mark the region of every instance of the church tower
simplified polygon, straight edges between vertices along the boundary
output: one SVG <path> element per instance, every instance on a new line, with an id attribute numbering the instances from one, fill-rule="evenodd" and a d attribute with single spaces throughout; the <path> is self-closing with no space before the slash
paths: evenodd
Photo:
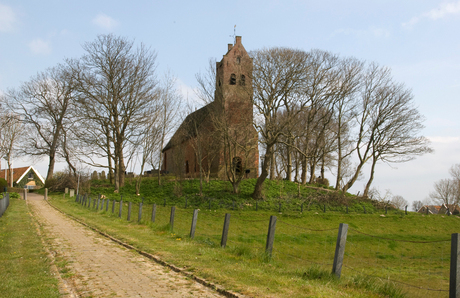
<path id="1" fill-rule="evenodd" d="M 215 99 L 216 103 L 220 104 L 224 110 L 230 124 L 242 124 L 252 126 L 253 120 L 252 97 L 253 92 L 251 79 L 252 75 L 253 60 L 248 54 L 242 44 L 241 40 L 241 36 L 236 36 L 235 44 L 228 44 L 228 51 L 223 57 L 221 61 L 216 63 L 216 84 Z"/>

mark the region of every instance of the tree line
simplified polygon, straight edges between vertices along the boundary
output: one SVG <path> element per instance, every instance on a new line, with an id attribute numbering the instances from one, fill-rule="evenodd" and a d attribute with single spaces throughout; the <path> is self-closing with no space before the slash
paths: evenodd
<path id="1" fill-rule="evenodd" d="M 251 74 L 254 123 L 259 139 L 259 146 L 262 150 L 260 171 L 253 194 L 254 199 L 263 199 L 262 185 L 265 179 L 283 178 L 304 184 L 324 181 L 327 170 L 335 176 L 335 189 L 347 192 L 364 173 L 365 165 L 369 165 L 368 179 L 363 194 L 368 196 L 377 164 L 406 162 L 418 156 L 432 151 L 428 139 L 421 135 L 424 119 L 415 106 L 414 97 L 410 89 L 393 79 L 389 68 L 350 57 L 344 57 L 321 50 L 304 51 L 287 48 L 274 47 L 251 51 L 253 66 Z M 141 173 L 147 164 L 160 170 L 162 162 L 161 151 L 176 125 L 182 100 L 176 86 L 174 77 L 169 74 L 159 79 L 156 72 L 156 52 L 143 45 L 137 46 L 129 39 L 112 35 L 100 35 L 94 41 L 83 44 L 84 53 L 80 58 L 68 59 L 61 64 L 36 75 L 16 89 L 8 90 L 2 98 L 2 109 L 20 123 L 22 136 L 16 154 L 31 156 L 45 156 L 49 158 L 47 179 L 52 179 L 56 160 L 64 160 L 72 173 L 77 174 L 79 163 L 107 169 L 109 178 L 117 190 L 124 185 L 127 164 L 136 162 L 141 165 Z M 210 66 L 208 74 L 198 75 L 198 97 L 211 101 L 217 85 Z M 11 127 L 2 118 L 1 149 L 5 155 L 9 136 L 2 127 Z"/>

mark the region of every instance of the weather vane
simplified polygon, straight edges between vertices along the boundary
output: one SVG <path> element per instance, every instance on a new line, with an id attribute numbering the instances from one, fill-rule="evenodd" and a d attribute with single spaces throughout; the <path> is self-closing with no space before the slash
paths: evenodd
<path id="1" fill-rule="evenodd" d="M 229 36 L 232 37 L 233 37 L 234 43 L 235 45 L 236 43 L 236 25 L 234 25 L 234 34 Z"/>

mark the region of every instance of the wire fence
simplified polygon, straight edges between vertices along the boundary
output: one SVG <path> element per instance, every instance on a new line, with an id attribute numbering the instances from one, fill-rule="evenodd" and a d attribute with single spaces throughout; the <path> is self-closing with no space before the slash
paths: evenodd
<path id="1" fill-rule="evenodd" d="M 380 233 L 363 232 L 358 227 L 349 228 L 346 237 L 346 245 L 343 260 L 342 276 L 360 275 L 394 283 L 404 288 L 409 297 L 447 297 L 449 290 L 451 251 L 451 239 L 444 238 L 419 235 L 408 235 L 404 237 L 389 237 L 385 227 L 379 227 Z M 89 209 L 126 219 L 130 221 L 152 222 L 175 238 L 194 236 L 195 241 L 213 247 L 220 247 L 225 229 L 224 220 L 225 213 L 212 208 L 200 210 L 197 225 L 193 227 L 192 220 L 194 213 L 193 207 L 179 208 L 165 204 L 149 204 L 118 201 L 98 197 L 92 199 L 88 196 L 77 196 L 75 201 Z M 318 228 L 302 224 L 302 217 L 277 220 L 276 228 L 276 241 L 270 250 L 272 259 L 284 263 L 291 272 L 304 275 L 307 267 L 315 266 L 330 271 L 334 265 L 338 240 L 338 226 Z M 267 214 L 254 212 L 248 213 L 239 212 L 234 206 L 228 206 L 230 225 L 226 242 L 235 254 L 251 257 L 259 257 L 267 252 L 268 238 L 267 232 L 268 222 Z"/>

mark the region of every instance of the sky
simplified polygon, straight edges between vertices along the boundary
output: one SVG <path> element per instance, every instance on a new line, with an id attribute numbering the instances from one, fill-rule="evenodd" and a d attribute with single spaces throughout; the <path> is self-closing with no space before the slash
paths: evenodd
<path id="1" fill-rule="evenodd" d="M 421 114 L 425 117 L 423 135 L 430 139 L 434 152 L 402 164 L 378 164 L 373 185 L 382 193 L 389 189 L 393 195 L 401 195 L 409 202 L 426 199 L 435 181 L 449 177 L 448 170 L 453 164 L 460 163 L 460 1 L 408 0 L 364 1 L 358 0 L 342 1 L 338 0 L 228 1 L 167 1 L 143 0 L 119 1 L 91 0 L 68 1 L 50 0 L 36 1 L 16 0 L 12 1 L 0 0 L 0 94 L 29 80 L 31 76 L 63 62 L 67 58 L 79 58 L 83 53 L 82 44 L 96 40 L 97 35 L 111 33 L 134 40 L 149 47 L 157 53 L 157 71 L 158 77 L 169 71 L 177 77 L 180 88 L 186 98 L 193 101 L 196 85 L 195 74 L 204 71 L 210 58 L 222 59 L 235 34 L 242 37 L 242 42 L 247 51 L 277 46 L 303 50 L 322 49 L 346 57 L 351 56 L 391 68 L 394 79 L 412 90 L 415 102 Z M 46 175 L 48 160 L 36 161 L 22 159 L 14 161 L 14 166 L 34 165 L 42 175 Z M 368 175 L 364 172 L 364 178 L 356 183 L 351 192 L 362 191 Z M 58 163 L 57 170 L 62 170 L 66 165 Z"/>

